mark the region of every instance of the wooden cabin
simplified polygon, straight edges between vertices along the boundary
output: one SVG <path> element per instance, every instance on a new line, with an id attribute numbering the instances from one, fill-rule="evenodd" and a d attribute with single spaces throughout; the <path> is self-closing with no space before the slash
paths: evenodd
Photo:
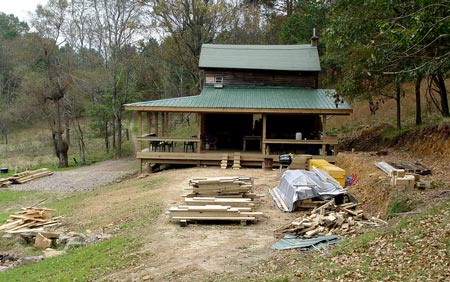
<path id="1" fill-rule="evenodd" d="M 332 89 L 319 89 L 320 64 L 316 43 L 313 39 L 311 45 L 233 45 L 203 44 L 201 52 L 199 66 L 204 72 L 205 80 L 201 95 L 133 103 L 124 105 L 124 109 L 136 111 L 141 145 L 141 150 L 136 157 L 141 160 L 141 164 L 183 164 L 232 166 L 237 163 L 242 166 L 261 166 L 264 159 L 272 158 L 276 166 L 280 154 L 288 153 L 301 154 L 308 154 L 334 161 L 333 147 L 337 142 L 337 138 L 327 134 L 326 120 L 329 115 L 348 115 L 352 113 L 351 107 Z M 169 137 L 167 128 L 172 116 L 181 113 L 195 115 L 198 125 L 196 132 L 193 136 Z"/>

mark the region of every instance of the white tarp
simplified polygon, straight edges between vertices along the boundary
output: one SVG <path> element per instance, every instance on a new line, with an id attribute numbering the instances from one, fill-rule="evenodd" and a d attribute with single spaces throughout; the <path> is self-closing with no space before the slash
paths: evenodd
<path id="1" fill-rule="evenodd" d="M 278 193 L 284 201 L 289 210 L 292 211 L 295 209 L 295 203 L 298 201 L 307 199 L 318 198 L 322 200 L 329 200 L 341 194 L 345 194 L 344 190 L 337 181 L 332 178 L 329 174 L 322 170 L 313 167 L 313 172 L 304 170 L 288 170 L 284 172 L 276 189 Z"/>

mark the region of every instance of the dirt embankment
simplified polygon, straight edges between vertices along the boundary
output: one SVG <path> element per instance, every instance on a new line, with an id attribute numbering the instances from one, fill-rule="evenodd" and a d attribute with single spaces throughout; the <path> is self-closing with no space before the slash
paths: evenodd
<path id="1" fill-rule="evenodd" d="M 385 124 L 371 128 L 367 128 L 362 130 L 343 139 L 339 146 L 339 151 L 349 151 L 353 149 L 360 151 L 373 151 L 382 150 L 386 148 L 407 149 L 411 151 L 416 155 L 431 156 L 441 156 L 450 157 L 450 123 L 443 123 L 443 124 L 427 127 L 414 131 L 410 131 L 392 138 L 382 137 L 382 133 L 388 130 L 393 130 L 392 126 Z"/>

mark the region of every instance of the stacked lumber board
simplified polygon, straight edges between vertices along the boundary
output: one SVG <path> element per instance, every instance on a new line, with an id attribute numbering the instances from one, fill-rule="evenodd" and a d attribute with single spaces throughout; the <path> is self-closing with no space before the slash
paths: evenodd
<path id="1" fill-rule="evenodd" d="M 188 194 L 184 195 L 185 205 L 170 208 L 166 213 L 175 221 L 179 221 L 181 226 L 186 226 L 188 221 L 201 221 L 205 220 L 228 221 L 240 221 L 242 225 L 250 221 L 256 221 L 263 213 L 255 211 L 255 204 L 254 199 L 258 196 L 252 192 L 254 182 L 252 177 L 216 177 L 214 178 L 195 178 L 190 180 L 189 185 Z"/>
<path id="2" fill-rule="evenodd" d="M 255 195 L 251 192 L 253 185 L 253 178 L 247 177 L 218 177 L 214 178 L 197 178 L 189 180 L 189 188 L 187 189 L 188 193 L 185 197 L 237 197 L 254 198 Z"/>
<path id="3" fill-rule="evenodd" d="M 32 207 L 27 207 L 18 212 L 15 214 L 10 215 L 5 224 L 0 226 L 0 232 L 3 232 L 11 234 L 18 234 L 37 235 L 38 233 L 45 234 L 53 234 L 53 232 L 47 232 L 45 228 L 53 227 L 59 225 L 59 223 L 57 220 L 61 217 L 51 217 L 51 213 L 56 211 L 52 209 Z"/>
<path id="4" fill-rule="evenodd" d="M 219 220 L 248 221 L 252 221 L 256 220 L 256 217 L 263 214 L 260 212 L 253 212 L 250 207 L 234 207 L 219 205 L 207 205 L 203 206 L 183 206 L 173 207 L 169 209 L 167 213 L 171 215 L 173 220 Z"/>
<path id="5" fill-rule="evenodd" d="M 227 198 L 205 197 L 193 197 L 191 198 L 185 198 L 185 201 L 186 205 L 192 206 L 207 205 L 220 205 L 234 207 L 247 207 L 252 209 L 250 210 L 254 210 L 255 205 L 252 199 L 250 198 Z"/>
<path id="6" fill-rule="evenodd" d="M 431 170 L 427 168 L 422 164 L 418 162 L 408 162 L 402 161 L 398 163 L 389 163 L 389 164 L 398 169 L 402 169 L 409 173 L 417 174 L 422 175 L 427 175 L 431 174 Z"/>
<path id="7" fill-rule="evenodd" d="M 41 169 L 27 171 L 15 174 L 7 179 L 12 182 L 14 184 L 21 184 L 43 177 L 48 176 L 53 174 L 54 173 L 47 168 L 43 168 Z"/>
<path id="8" fill-rule="evenodd" d="M 4 188 L 8 187 L 13 183 L 7 178 L 0 178 L 0 188 Z"/>
<path id="9" fill-rule="evenodd" d="M 285 234 L 293 234 L 302 236 L 305 238 L 310 238 L 318 236 L 333 235 L 350 235 L 358 232 L 365 226 L 379 226 L 387 224 L 387 223 L 375 217 L 370 217 L 365 214 L 362 209 L 357 208 L 358 205 L 354 203 L 349 203 L 337 206 L 334 205 L 334 200 L 329 201 L 329 202 L 307 214 L 299 217 L 287 225 L 281 227 L 274 232 L 278 235 Z"/>

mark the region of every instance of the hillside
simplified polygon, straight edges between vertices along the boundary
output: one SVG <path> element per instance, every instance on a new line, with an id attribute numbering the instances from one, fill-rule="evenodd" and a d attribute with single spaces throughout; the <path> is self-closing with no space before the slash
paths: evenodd
<path id="1" fill-rule="evenodd" d="M 269 247 L 277 240 L 273 231 L 297 217 L 303 212 L 285 213 L 279 211 L 267 193 L 267 189 L 276 186 L 279 179 L 278 170 L 266 171 L 259 169 L 223 170 L 214 167 L 167 170 L 144 177 L 137 177 L 87 191 L 70 192 L 61 190 L 19 192 L 1 190 L 0 196 L 12 198 L 1 206 L 2 215 L 9 214 L 19 207 L 45 201 L 46 206 L 57 209 L 59 215 L 64 215 L 64 230 L 85 234 L 112 234 L 113 238 L 104 242 L 84 247 L 55 258 L 49 258 L 39 263 L 19 267 L 0 274 L 0 280 L 11 281 L 63 281 L 68 277 L 75 277 L 79 280 L 122 281 L 315 281 L 371 281 L 375 280 L 404 281 L 438 280 L 448 276 L 449 239 L 450 179 L 448 172 L 450 157 L 442 152 L 435 154 L 424 154 L 426 148 L 439 142 L 429 138 L 417 142 L 398 143 L 398 147 L 376 147 L 377 151 L 363 152 L 358 150 L 340 154 L 337 163 L 349 171 L 360 175 L 359 184 L 349 190 L 359 201 L 365 212 L 389 220 L 389 226 L 379 229 L 369 229 L 357 236 L 343 237 L 343 242 L 325 250 L 300 252 L 296 250 L 274 252 Z M 170 221 L 165 213 L 168 208 L 182 203 L 182 194 L 189 179 L 196 177 L 234 175 L 255 176 L 255 192 L 264 195 L 257 208 L 266 215 L 257 223 L 244 227 L 238 224 L 194 224 L 185 229 Z M 433 173 L 425 179 L 436 182 L 434 188 L 425 190 L 397 191 L 386 189 L 377 178 L 383 174 L 372 164 L 378 160 L 393 161 L 419 161 L 431 169 Z M 39 255 L 39 251 L 31 251 L 27 245 L 20 245 L 9 239 L 1 239 L 1 251 L 23 256 L 32 254 Z M 420 151 L 409 150 L 409 146 L 424 149 Z M 60 179 L 70 180 L 61 175 Z M 82 169 L 88 173 L 89 167 Z M 425 271 L 431 268 L 436 271 Z"/>

